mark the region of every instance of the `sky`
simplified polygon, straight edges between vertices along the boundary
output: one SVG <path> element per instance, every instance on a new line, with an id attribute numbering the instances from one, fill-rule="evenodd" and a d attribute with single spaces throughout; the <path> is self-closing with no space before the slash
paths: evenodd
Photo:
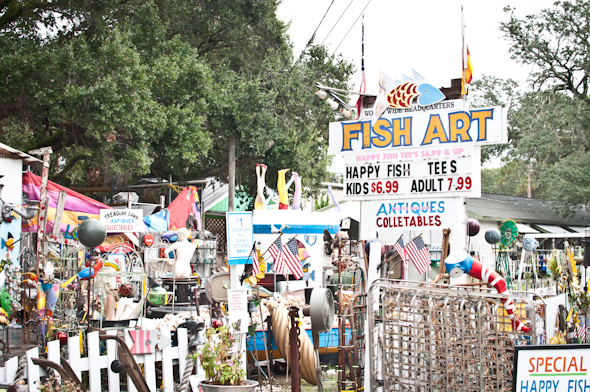
<path id="1" fill-rule="evenodd" d="M 339 53 L 355 64 L 357 71 L 351 80 L 357 92 L 361 79 L 361 22 L 364 18 L 365 69 L 367 82 L 367 93 L 376 95 L 379 74 L 381 70 L 394 79 L 400 79 L 403 74 L 411 76 L 413 68 L 436 87 L 450 87 L 451 79 L 460 78 L 462 59 L 461 5 L 463 9 L 465 39 L 472 58 L 475 80 L 484 74 L 526 82 L 530 67 L 520 65 L 510 59 L 509 46 L 499 29 L 500 22 L 509 19 L 503 8 L 508 5 L 512 6 L 520 18 L 530 14 L 537 14 L 541 9 L 552 7 L 554 0 L 494 0 L 490 1 L 474 0 L 421 0 L 405 1 L 383 0 L 283 0 L 278 9 L 278 18 L 290 23 L 289 34 L 294 47 L 294 53 L 297 58 L 317 28 L 315 43 L 325 43 L 331 53 Z"/>

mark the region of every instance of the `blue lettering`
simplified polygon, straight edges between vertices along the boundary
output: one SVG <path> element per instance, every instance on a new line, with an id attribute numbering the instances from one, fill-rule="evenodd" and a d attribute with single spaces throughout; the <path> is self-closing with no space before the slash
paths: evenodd
<path id="1" fill-rule="evenodd" d="M 383 213 L 383 214 L 387 215 L 386 208 L 385 210 L 385 205 L 384 203 L 380 206 L 379 210 L 376 215 L 378 216 Z"/>
<path id="2" fill-rule="evenodd" d="M 574 383 L 574 388 L 575 386 L 575 380 L 568 380 L 568 392 L 570 392 L 572 389 L 572 383 Z"/>
<path id="3" fill-rule="evenodd" d="M 527 380 L 525 385 L 524 382 L 525 381 L 521 381 L 520 391 L 523 392 L 523 388 L 524 390 L 524 392 L 527 392 L 528 390 L 528 382 Z"/>
<path id="4" fill-rule="evenodd" d="M 553 385 L 553 389 L 557 392 L 557 388 L 558 388 L 559 381 L 552 381 Z"/>
<path id="5" fill-rule="evenodd" d="M 589 385 L 586 379 L 582 380 L 579 381 L 581 385 L 581 381 L 584 381 L 584 392 L 586 392 L 587 389 L 590 390 L 590 383 Z"/>
<path id="6" fill-rule="evenodd" d="M 539 390 L 540 392 L 544 389 L 542 388 L 545 388 L 545 381 L 541 380 L 540 382 L 539 380 Z"/>
<path id="7" fill-rule="evenodd" d="M 530 392 L 537 391 L 536 381 L 532 381 Z"/>
<path id="8" fill-rule="evenodd" d="M 438 204 L 439 210 L 438 212 L 440 213 L 444 213 L 445 209 L 444 204 L 445 202 L 444 201 L 440 201 Z"/>

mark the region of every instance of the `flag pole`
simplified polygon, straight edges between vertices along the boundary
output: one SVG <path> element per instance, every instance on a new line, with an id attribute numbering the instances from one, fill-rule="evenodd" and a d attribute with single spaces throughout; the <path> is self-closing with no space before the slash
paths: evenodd
<path id="1" fill-rule="evenodd" d="M 465 69 L 466 71 L 465 55 L 466 57 L 465 50 L 465 26 L 464 19 L 463 6 L 461 6 L 461 31 L 462 45 L 461 49 L 462 59 L 462 64 L 461 73 L 462 75 L 461 94 L 464 104 L 466 100 L 466 92 L 467 88 L 466 81 L 466 74 Z"/>

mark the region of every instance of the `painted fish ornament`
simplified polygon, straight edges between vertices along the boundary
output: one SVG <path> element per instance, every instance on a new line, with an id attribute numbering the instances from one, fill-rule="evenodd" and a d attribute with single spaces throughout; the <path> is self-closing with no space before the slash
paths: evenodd
<path id="1" fill-rule="evenodd" d="M 433 86 L 427 83 L 418 84 L 414 82 L 406 82 L 397 86 L 388 94 L 387 99 L 390 107 L 395 108 L 406 108 L 411 107 L 414 98 L 418 97 L 417 99 L 418 105 L 425 106 L 441 101 L 445 98 L 444 94 Z"/>

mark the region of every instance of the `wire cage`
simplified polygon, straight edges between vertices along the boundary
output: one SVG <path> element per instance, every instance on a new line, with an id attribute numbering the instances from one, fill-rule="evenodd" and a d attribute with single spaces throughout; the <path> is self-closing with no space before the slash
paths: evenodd
<path id="1" fill-rule="evenodd" d="M 535 324 L 535 305 L 526 296 L 510 295 L 516 306 L 516 314 L 523 321 L 530 321 L 531 329 L 528 333 L 513 332 L 510 319 L 504 309 L 501 299 L 507 297 L 486 290 L 474 291 L 443 285 L 426 285 L 422 282 L 383 280 L 374 281 L 368 293 L 369 344 L 370 370 L 365 375 L 370 376 L 372 390 L 382 385 L 384 391 L 512 391 L 512 373 L 514 346 L 536 344 Z"/>

